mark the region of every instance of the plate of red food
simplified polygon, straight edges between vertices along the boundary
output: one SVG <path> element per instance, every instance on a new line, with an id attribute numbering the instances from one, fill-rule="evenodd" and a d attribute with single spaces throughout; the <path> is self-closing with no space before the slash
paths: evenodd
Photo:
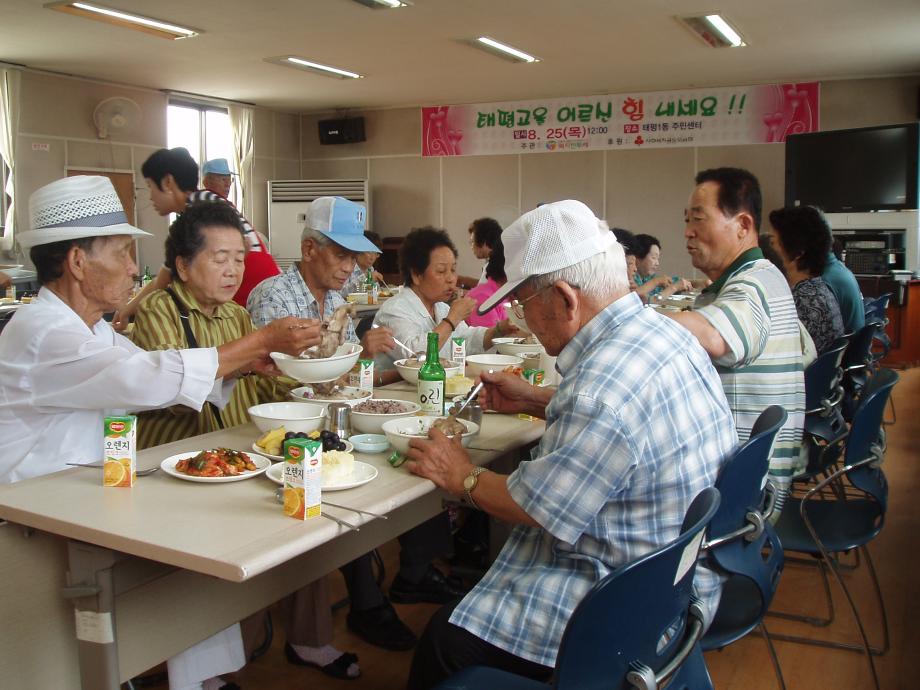
<path id="1" fill-rule="evenodd" d="M 186 452 L 171 456 L 162 461 L 160 467 L 166 473 L 174 477 L 189 481 L 205 483 L 222 483 L 238 481 L 261 475 L 272 465 L 271 460 L 255 453 L 248 453 L 225 448 L 216 448 L 207 450 Z"/>

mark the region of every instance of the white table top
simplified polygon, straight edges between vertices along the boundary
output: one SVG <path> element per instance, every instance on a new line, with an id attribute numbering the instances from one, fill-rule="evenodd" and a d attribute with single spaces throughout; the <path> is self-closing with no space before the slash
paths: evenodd
<path id="1" fill-rule="evenodd" d="M 285 516 L 275 497 L 276 485 L 263 476 L 233 483 L 203 484 L 180 480 L 159 472 L 139 479 L 133 489 L 103 488 L 99 469 L 77 468 L 0 487 L 0 518 L 62 536 L 233 581 L 247 580 L 349 531 L 324 517 L 300 522 Z M 357 459 L 378 467 L 379 477 L 363 486 L 326 495 L 334 503 L 385 514 L 436 489 L 431 481 L 411 475 L 405 468 L 394 469 L 386 461 L 388 454 L 355 454 Z M 471 442 L 470 455 L 477 464 L 489 462 L 504 452 L 540 438 L 545 424 L 504 415 L 486 414 L 480 435 Z M 179 452 L 221 446 L 248 450 L 260 433 L 250 424 L 152 448 L 138 453 L 138 469 L 158 466 L 161 460 Z M 324 505 L 324 511 L 359 525 L 371 518 Z M 405 386 L 397 385 L 377 392 L 378 397 L 411 397 Z"/>

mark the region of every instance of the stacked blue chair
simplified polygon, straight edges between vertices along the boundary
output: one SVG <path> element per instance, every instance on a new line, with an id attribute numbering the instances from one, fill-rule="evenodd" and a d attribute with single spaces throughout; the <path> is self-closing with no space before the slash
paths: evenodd
<path id="1" fill-rule="evenodd" d="M 705 607 L 692 596 L 692 585 L 699 549 L 708 526 L 719 505 L 719 491 L 713 487 L 699 493 L 688 509 L 679 537 L 669 544 L 618 569 L 597 583 L 575 609 L 563 635 L 551 687 L 557 690 L 654 690 L 667 684 L 668 690 L 707 690 L 713 687 L 698 644 L 705 625 Z M 473 667 L 462 670 L 437 686 L 438 690 L 546 690 L 546 684 L 493 668 Z"/>
<path id="2" fill-rule="evenodd" d="M 842 413 L 843 394 L 841 362 L 848 344 L 848 338 L 839 338 L 830 348 L 812 362 L 805 371 L 806 406 L 804 428 L 805 436 L 803 441 L 808 449 L 809 459 L 805 477 L 812 477 L 817 469 L 836 459 L 822 457 L 825 453 L 832 452 L 839 447 L 838 441 L 847 433 L 848 429 Z"/>
<path id="3" fill-rule="evenodd" d="M 867 321 L 876 319 L 881 321 L 881 328 L 876 332 L 871 350 L 873 359 L 877 363 L 886 357 L 890 350 L 891 346 L 891 341 L 886 331 L 889 321 L 887 314 L 887 309 L 893 293 L 884 293 L 878 297 L 869 301 L 865 306 L 865 315 Z"/>
<path id="4" fill-rule="evenodd" d="M 867 546 L 880 532 L 884 524 L 888 502 L 888 484 L 881 467 L 883 451 L 878 442 L 885 406 L 898 377 L 894 371 L 883 369 L 874 375 L 864 391 L 853 419 L 843 455 L 843 465 L 826 476 L 800 498 L 788 500 L 776 528 L 785 550 L 802 553 L 819 559 L 823 569 L 829 570 L 841 587 L 857 622 L 861 643 L 853 644 L 774 634 L 774 639 L 865 652 L 876 687 L 880 687 L 872 655 L 886 653 L 890 646 L 887 617 L 877 575 Z M 857 548 L 864 559 L 873 582 L 884 630 L 884 640 L 881 647 L 870 646 L 859 612 L 840 573 L 839 556 Z"/>
<path id="5" fill-rule="evenodd" d="M 701 642 L 702 651 L 721 649 L 759 628 L 767 645 L 780 688 L 785 688 L 783 677 L 770 637 L 763 620 L 778 586 L 784 560 L 782 547 L 772 526 L 767 520 L 771 507 L 765 508 L 763 480 L 767 473 L 776 435 L 787 419 L 787 414 L 781 406 L 771 406 L 761 414 L 753 427 L 748 441 L 739 448 L 720 473 L 716 486 L 722 498 L 718 511 L 710 524 L 708 542 L 704 547 L 708 563 L 716 571 L 726 576 L 719 606 L 711 625 Z"/>
<path id="6" fill-rule="evenodd" d="M 858 404 L 863 389 L 878 366 L 872 352 L 873 343 L 877 333 L 883 329 L 882 319 L 877 318 L 866 320 L 866 324 L 851 335 L 841 363 L 844 374 L 843 386 L 844 390 L 843 413 L 846 420 L 851 421 Z"/>

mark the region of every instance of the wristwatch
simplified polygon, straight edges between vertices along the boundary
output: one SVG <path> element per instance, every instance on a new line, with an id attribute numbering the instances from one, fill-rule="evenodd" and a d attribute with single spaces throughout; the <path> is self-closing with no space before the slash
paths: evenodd
<path id="1" fill-rule="evenodd" d="M 478 476 L 487 469 L 483 467 L 476 467 L 463 479 L 463 485 L 467 502 L 478 510 L 479 508 L 472 496 L 472 492 L 476 487 L 478 483 Z"/>

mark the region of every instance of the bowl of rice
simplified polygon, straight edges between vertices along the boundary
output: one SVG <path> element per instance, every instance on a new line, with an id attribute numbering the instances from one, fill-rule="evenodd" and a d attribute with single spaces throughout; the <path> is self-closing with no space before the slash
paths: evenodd
<path id="1" fill-rule="evenodd" d="M 387 421 L 417 415 L 421 408 L 417 402 L 393 399 L 376 399 L 372 398 L 358 403 L 351 408 L 350 418 L 353 430 L 358 433 L 382 434 L 382 425 Z"/>

